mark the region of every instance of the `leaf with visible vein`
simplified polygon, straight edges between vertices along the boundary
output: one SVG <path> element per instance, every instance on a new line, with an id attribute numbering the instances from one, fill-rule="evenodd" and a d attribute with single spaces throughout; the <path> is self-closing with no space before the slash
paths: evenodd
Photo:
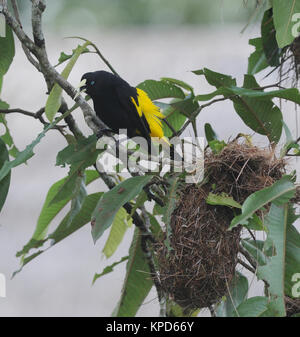
<path id="1" fill-rule="evenodd" d="M 12 30 L 8 24 L 6 24 L 6 35 L 7 36 L 3 37 L 0 36 L 0 77 L 2 78 L 3 76 L 8 70 L 13 60 L 15 53 L 15 49 L 14 38 Z"/>
<path id="2" fill-rule="evenodd" d="M 211 192 L 210 192 L 206 199 L 206 203 L 212 205 L 218 205 L 232 207 L 241 209 L 242 207 L 239 203 L 234 200 L 232 196 L 230 196 L 225 193 L 219 194 L 215 194 Z"/>
<path id="3" fill-rule="evenodd" d="M 0 213 L 6 200 L 10 184 L 10 172 L 3 180 L 0 185 Z M 0 138 L 0 169 L 1 167 L 5 161 L 9 160 L 9 156 L 8 151 L 6 147 L 6 145 L 3 141 L 1 137 Z"/>
<path id="4" fill-rule="evenodd" d="M 281 206 L 272 205 L 266 221 L 269 230 L 268 239 L 273 241 L 276 251 L 276 255 L 270 258 L 270 261 L 265 265 L 258 267 L 257 274 L 259 279 L 263 279 L 268 282 L 269 286 L 268 289 L 271 296 L 271 301 L 270 305 L 272 309 L 276 314 L 276 316 L 286 316 L 284 297 L 284 286 L 285 264 L 285 256 L 286 234 L 288 223 L 288 204 Z"/>
<path id="5" fill-rule="evenodd" d="M 100 197 L 102 196 L 103 192 L 100 192 L 88 195 L 85 200 L 83 206 L 80 211 L 75 217 L 70 225 L 67 226 L 69 214 L 66 215 L 54 232 L 50 234 L 43 240 L 32 242 L 30 242 L 31 246 L 24 247 L 22 251 L 18 252 L 16 256 L 22 256 L 21 263 L 21 268 L 12 275 L 15 276 L 19 272 L 20 272 L 27 263 L 31 261 L 36 257 L 40 255 L 44 252 L 75 232 L 85 225 L 89 222 L 91 218 L 91 214 L 95 207 Z M 49 240 L 51 240 L 51 246 L 32 254 L 26 258 L 24 255 L 26 251 L 26 253 L 32 248 L 38 248 L 42 246 L 42 245 Z"/>
<path id="6" fill-rule="evenodd" d="M 298 13 L 300 13 L 300 2 L 297 0 L 273 0 L 273 12 L 274 24 L 276 32 L 276 37 L 279 47 L 283 48 L 293 42 L 294 39 L 299 35 L 299 31 L 293 31 L 298 27 L 297 22 L 299 20 Z"/>
<path id="7" fill-rule="evenodd" d="M 52 122 L 56 113 L 57 113 L 60 107 L 61 103 L 62 88 L 56 83 L 55 84 L 52 89 L 47 100 L 45 108 L 45 112 L 46 116 L 50 122 Z M 78 46 L 75 52 L 70 59 L 68 63 L 62 72 L 61 75 L 63 78 L 67 79 L 70 73 L 77 61 L 82 52 L 85 50 L 88 45 L 90 45 L 89 41 L 84 44 L 85 45 L 79 46 Z"/>
<path id="8" fill-rule="evenodd" d="M 93 213 L 91 222 L 92 224 L 92 236 L 95 243 L 101 236 L 104 232 L 112 223 L 115 215 L 118 210 L 127 202 L 131 200 L 139 194 L 144 186 L 153 178 L 150 174 L 146 176 L 142 176 L 132 177 L 122 182 L 104 194 L 102 198 L 99 201 Z"/>
<path id="9" fill-rule="evenodd" d="M 259 72 L 263 70 L 269 66 L 267 62 L 266 56 L 265 56 L 263 48 L 262 39 L 260 38 L 249 39 L 249 45 L 253 46 L 255 47 L 255 51 L 249 56 L 248 61 L 248 68 L 247 73 L 251 75 L 254 75 Z"/>
<path id="10" fill-rule="evenodd" d="M 248 299 L 240 304 L 237 308 L 237 312 L 234 312 L 233 316 L 238 317 L 259 317 L 264 315 L 264 313 L 268 311 L 268 304 L 269 302 L 267 297 L 260 296 L 256 296 Z"/>
<path id="11" fill-rule="evenodd" d="M 231 223 L 229 228 L 231 229 L 240 224 L 247 224 L 247 221 L 253 214 L 264 206 L 272 202 L 277 205 L 281 205 L 287 202 L 294 196 L 296 188 L 290 176 L 284 176 L 283 178 L 276 182 L 271 186 L 263 189 L 252 194 L 246 199 L 242 206 L 242 213 L 234 218 Z"/>
<path id="12" fill-rule="evenodd" d="M 179 98 L 184 99 L 185 95 L 181 88 L 173 84 L 164 81 L 146 80 L 138 85 L 137 88 L 144 90 L 148 95 L 151 100 L 155 100 L 165 98 Z"/>
<path id="13" fill-rule="evenodd" d="M 126 268 L 126 274 L 121 294 L 121 297 L 112 315 L 116 317 L 134 317 L 151 289 L 153 284 L 152 280 L 150 276 L 150 270 L 141 246 L 142 235 L 139 229 L 135 228 L 134 236 L 132 242 L 131 246 L 129 250 L 129 257 Z"/>
<path id="14" fill-rule="evenodd" d="M 124 256 L 126 257 L 120 258 L 122 259 L 114 263 L 109 266 L 105 267 L 103 271 L 99 274 L 96 273 L 94 276 L 92 283 L 93 284 L 95 283 L 97 279 L 113 271 L 115 266 L 116 266 L 127 260 L 128 260 L 129 256 Z"/>
<path id="15" fill-rule="evenodd" d="M 5 132 L 1 137 L 3 141 L 7 144 L 9 152 L 9 154 L 15 158 L 18 155 L 19 151 L 15 145 L 9 129 L 7 123 L 5 114 L 1 114 L 0 112 L 0 123 L 2 123 L 3 124 L 5 128 Z M 9 107 L 9 105 L 5 102 L 0 100 L 0 109 L 8 109 Z"/>
<path id="16" fill-rule="evenodd" d="M 249 286 L 248 284 L 248 280 L 245 276 L 238 272 L 236 272 L 232 281 L 229 288 L 228 293 L 225 298 L 219 305 L 216 312 L 217 317 L 231 317 L 237 312 L 236 308 L 244 301 L 247 299 L 248 295 Z"/>
<path id="17" fill-rule="evenodd" d="M 45 201 L 38 219 L 36 227 L 32 237 L 22 250 L 17 253 L 17 256 L 21 256 L 28 253 L 30 249 L 39 247 L 44 243 L 44 239 L 47 233 L 49 226 L 52 221 L 56 216 L 66 205 L 70 201 L 70 197 L 57 203 L 50 205 L 50 202 L 56 194 L 61 185 L 63 185 L 66 178 L 63 178 L 52 185 L 49 190 L 46 197 Z M 99 174 L 95 171 L 91 170 L 86 170 L 86 185 L 90 184 L 90 183 L 99 178 Z"/>
<path id="18" fill-rule="evenodd" d="M 110 258 L 113 255 L 120 244 L 129 226 L 127 222 L 127 214 L 126 210 L 122 207 L 118 211 L 115 216 L 112 224 L 111 227 L 109 235 L 107 239 L 104 247 L 102 251 L 106 258 Z"/>
<path id="19" fill-rule="evenodd" d="M 162 78 L 161 79 L 161 80 L 167 82 L 167 83 L 171 83 L 183 88 L 184 89 L 191 92 L 192 94 L 193 92 L 193 87 L 188 84 L 185 82 L 181 80 L 176 79 L 168 77 L 164 77 Z"/>

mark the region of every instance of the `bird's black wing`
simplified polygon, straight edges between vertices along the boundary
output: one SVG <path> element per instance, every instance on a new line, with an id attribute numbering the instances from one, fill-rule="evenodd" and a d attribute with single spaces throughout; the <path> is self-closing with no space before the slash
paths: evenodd
<path id="1" fill-rule="evenodd" d="M 118 84 L 115 88 L 117 96 L 127 115 L 132 124 L 132 130 L 128 130 L 129 137 L 137 135 L 136 130 L 140 131 L 140 136 L 144 137 L 149 141 L 151 140 L 150 135 L 150 128 L 148 123 L 144 115 L 140 117 L 136 108 L 134 104 L 131 99 L 132 96 L 138 106 L 137 92 L 136 89 L 130 86 L 126 82 L 126 85 L 118 83 Z"/>

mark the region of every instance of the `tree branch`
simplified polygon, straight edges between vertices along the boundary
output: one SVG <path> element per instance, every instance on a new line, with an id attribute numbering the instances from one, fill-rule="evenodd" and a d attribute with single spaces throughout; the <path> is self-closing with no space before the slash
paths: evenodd
<path id="1" fill-rule="evenodd" d="M 249 263 L 253 268 L 255 270 L 257 269 L 258 265 L 256 260 L 249 254 L 247 250 L 242 247 L 242 245 L 239 245 L 239 250 L 242 255 L 246 258 Z"/>
<path id="2" fill-rule="evenodd" d="M 42 15 L 46 7 L 44 0 L 31 0 L 32 2 L 32 28 L 34 40 L 35 45 L 41 49 L 46 53 L 45 45 L 45 41 L 42 29 L 42 23 L 41 25 L 42 19 Z"/>
<path id="3" fill-rule="evenodd" d="M 32 117 L 39 120 L 43 125 L 48 126 L 49 124 L 50 123 L 46 122 L 42 116 L 45 110 L 45 108 L 44 107 L 35 112 L 29 112 L 29 111 L 18 108 L 12 109 L 0 109 L 0 113 L 7 114 L 17 113 L 22 114 L 26 116 Z M 62 125 L 57 125 L 52 128 L 61 132 L 62 134 L 62 129 L 66 126 Z"/>
<path id="4" fill-rule="evenodd" d="M 188 119 L 189 119 L 182 127 L 180 130 L 175 133 L 173 133 L 172 138 L 180 136 L 183 132 L 189 125 L 189 124 L 193 122 L 200 112 L 205 108 L 217 102 L 223 101 L 228 99 L 231 97 L 222 97 L 224 98 L 215 99 L 205 104 L 201 105 L 200 105 L 198 109 L 194 111 Z"/>
<path id="5" fill-rule="evenodd" d="M 27 48 L 22 42 L 21 45 L 26 56 L 30 63 L 39 71 L 40 71 L 40 67 L 38 62 L 34 59 L 30 53 L 30 52 Z M 16 0 L 11 0 L 12 5 L 14 13 L 14 15 L 21 28 L 23 29 L 22 24 L 20 18 L 19 12 Z"/>
<path id="6" fill-rule="evenodd" d="M 3 5 L 2 12 L 6 19 L 7 24 L 11 27 L 20 41 L 37 59 L 40 66 L 40 70 L 43 74 L 48 86 L 48 92 L 56 82 L 67 93 L 73 100 L 77 93 L 76 89 L 66 80 L 60 75 L 50 63 L 45 48 L 45 43 L 42 43 L 43 39 L 41 24 L 42 14 L 46 7 L 44 1 L 40 0 L 32 0 L 32 13 L 33 15 L 32 22 L 34 38 L 39 41 L 39 45 L 36 45 L 25 33 L 21 26 L 13 16 L 12 16 L 7 7 L 7 0 L 3 0 Z M 75 100 L 83 111 L 85 121 L 95 134 L 100 129 L 108 128 L 95 114 L 93 110 L 81 95 L 78 95 Z"/>

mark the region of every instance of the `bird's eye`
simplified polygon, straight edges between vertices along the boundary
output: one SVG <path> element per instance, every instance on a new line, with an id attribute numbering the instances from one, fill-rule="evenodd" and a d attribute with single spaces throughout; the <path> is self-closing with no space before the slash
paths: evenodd
<path id="1" fill-rule="evenodd" d="M 91 81 L 90 84 L 92 87 L 95 83 L 95 81 Z"/>

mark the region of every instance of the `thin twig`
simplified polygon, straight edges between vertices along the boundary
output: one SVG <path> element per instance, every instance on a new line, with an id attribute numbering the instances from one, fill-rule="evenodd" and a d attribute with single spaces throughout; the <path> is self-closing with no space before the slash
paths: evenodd
<path id="1" fill-rule="evenodd" d="M 93 47 L 98 55 L 107 66 L 112 72 L 114 75 L 119 76 L 119 75 L 113 67 L 109 62 L 103 55 L 95 44 L 88 40 L 84 38 L 77 36 L 72 36 L 67 38 L 76 38 L 82 40 L 86 42 L 89 42 L 92 47 L 93 45 Z"/>
<path id="2" fill-rule="evenodd" d="M 256 272 L 256 270 L 255 269 L 251 267 L 246 263 L 242 260 L 238 258 L 237 260 L 239 264 L 240 264 L 252 273 L 255 274 Z"/>
<path id="3" fill-rule="evenodd" d="M 125 203 L 123 206 L 127 213 L 132 216 L 133 221 L 136 226 L 142 231 L 143 235 L 147 236 L 152 242 L 155 242 L 151 232 L 146 227 L 144 222 L 137 212 L 135 212 L 131 214 L 133 209 L 132 205 L 129 203 Z M 99 175 L 104 182 L 108 187 L 110 189 L 114 188 L 116 185 L 112 178 L 106 173 L 103 171 L 99 170 L 99 169 L 98 165 L 94 164 L 94 166 Z"/>
<path id="4" fill-rule="evenodd" d="M 159 301 L 160 303 L 163 297 L 164 299 L 164 295 L 163 292 L 155 266 L 151 250 L 148 244 L 148 237 L 143 235 L 142 237 L 141 246 L 142 244 L 142 249 L 146 257 L 149 267 L 152 278 L 157 291 Z M 151 225 L 149 216 L 145 208 L 141 206 L 141 210 L 145 225 L 145 226 L 149 232 L 150 230 Z"/>
<path id="5" fill-rule="evenodd" d="M 229 97 L 218 98 L 220 99 L 215 99 L 205 104 L 199 106 L 199 108 L 193 112 L 188 121 L 183 125 L 181 129 L 174 134 L 173 132 L 172 138 L 180 136 L 183 132 L 189 125 L 198 115 L 203 109 L 215 103 L 229 99 L 232 96 L 227 96 Z"/>
<path id="6" fill-rule="evenodd" d="M 7 24 L 11 27 L 22 44 L 24 44 L 27 48 L 38 60 L 43 74 L 47 83 L 48 91 L 51 89 L 54 83 L 58 83 L 67 94 L 73 99 L 77 94 L 76 89 L 65 79 L 60 75 L 50 63 L 45 49 L 43 44 L 39 47 L 27 36 L 21 26 L 11 14 L 8 9 L 7 4 L 7 0 L 3 0 L 3 5 L 2 12 L 6 19 Z M 100 129 L 104 129 L 108 127 L 98 118 L 96 116 L 94 111 L 81 95 L 78 95 L 75 100 L 82 110 L 87 124 L 95 133 Z M 35 32 L 35 38 L 42 41 L 42 36 L 39 32 L 41 31 L 41 16 L 39 13 L 36 18 L 33 18 L 33 25 Z M 37 0 L 32 2 L 32 6 L 34 6 L 36 10 L 32 10 L 33 15 L 42 11 L 42 9 L 38 6 L 45 3 Z"/>
<path id="7" fill-rule="evenodd" d="M 258 265 L 256 260 L 249 254 L 247 250 L 242 247 L 242 245 L 239 245 L 239 249 L 240 253 L 244 256 L 253 268 L 255 270 L 257 269 Z"/>

